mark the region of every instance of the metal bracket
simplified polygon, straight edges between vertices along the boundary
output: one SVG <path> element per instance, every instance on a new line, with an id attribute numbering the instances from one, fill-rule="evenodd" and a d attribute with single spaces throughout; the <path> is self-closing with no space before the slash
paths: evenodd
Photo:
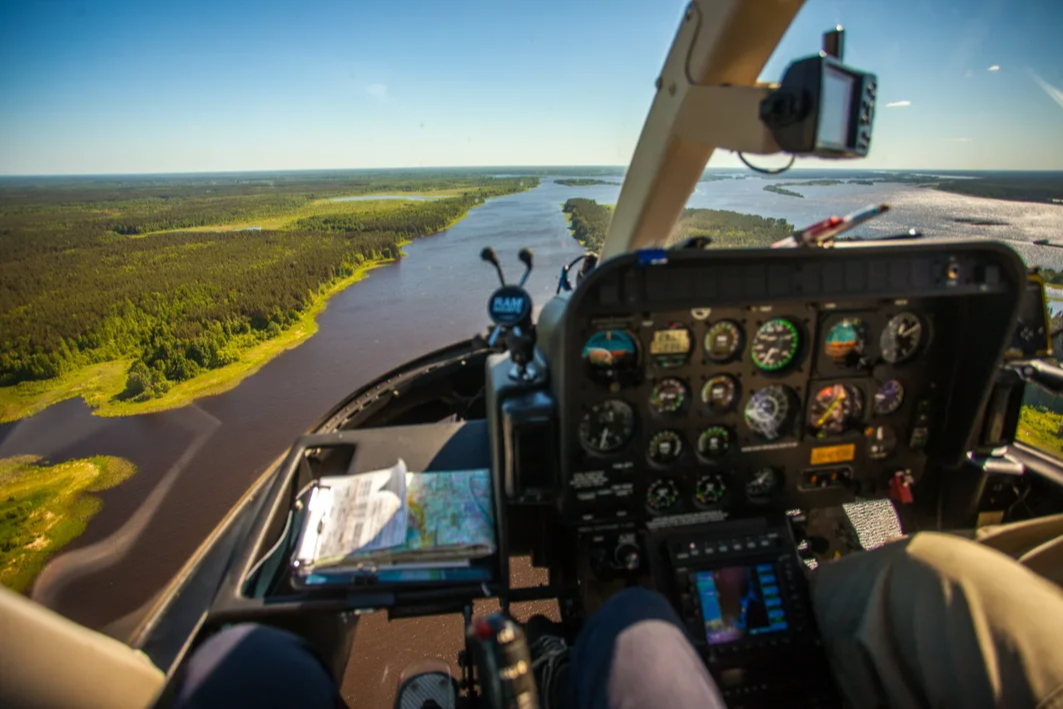
<path id="1" fill-rule="evenodd" d="M 778 86 L 774 84 L 760 84 L 753 86 L 715 85 L 692 85 L 687 88 L 686 100 L 679 110 L 673 130 L 679 137 L 702 144 L 739 152 L 755 154 L 773 154 L 781 151 L 771 132 L 759 118 L 760 104 Z"/>

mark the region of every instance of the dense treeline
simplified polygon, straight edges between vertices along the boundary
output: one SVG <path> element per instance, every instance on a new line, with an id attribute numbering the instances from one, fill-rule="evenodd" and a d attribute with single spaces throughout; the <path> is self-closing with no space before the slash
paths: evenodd
<path id="1" fill-rule="evenodd" d="M 321 203 L 321 193 L 373 192 L 361 184 L 296 182 L 303 192 L 285 189 L 258 193 L 241 184 L 158 184 L 154 179 L 141 187 L 59 183 L 54 190 L 0 182 L 0 351 L 0 386 L 53 378 L 91 363 L 132 358 L 124 397 L 140 400 L 165 392 L 171 384 L 234 361 L 241 349 L 276 335 L 298 320 L 327 285 L 349 276 L 366 260 L 398 257 L 400 241 L 442 229 L 487 198 L 536 186 L 537 178 L 500 179 L 443 177 L 412 181 L 418 190 L 463 189 L 457 196 L 428 201 Z M 164 229 L 205 227 L 297 211 L 312 203 L 315 216 L 295 220 L 283 229 L 149 233 Z M 401 179 L 391 178 L 379 182 L 385 192 L 412 192 Z M 112 198 L 111 189 L 123 192 L 123 201 L 93 201 L 99 197 Z M 167 188 L 169 197 L 149 194 Z M 316 213 L 335 208 L 336 216 Z"/>
<path id="2" fill-rule="evenodd" d="M 715 248 L 768 246 L 793 234 L 793 228 L 786 220 L 769 218 L 721 210 L 703 209 L 685 209 L 668 241 L 670 245 L 694 237 L 709 237 Z M 570 218 L 570 228 L 575 238 L 588 250 L 598 251 L 604 241 L 612 215 L 613 207 L 582 198 L 574 198 L 567 201 L 562 209 Z"/>
<path id="3" fill-rule="evenodd" d="M 589 251 L 599 251 L 605 239 L 612 216 L 613 209 L 611 205 L 602 205 L 593 200 L 582 198 L 573 198 L 566 201 L 561 210 L 569 215 L 571 231 L 576 240 Z"/>
<path id="4" fill-rule="evenodd" d="M 619 182 L 587 178 L 573 178 L 569 179 L 561 179 L 555 180 L 555 183 L 564 186 L 583 186 L 606 185 L 619 185 Z"/>
<path id="5" fill-rule="evenodd" d="M 1016 201 L 1042 202 L 1060 204 L 1063 209 L 1063 171 L 1045 171 L 1043 172 L 997 172 L 975 173 L 976 177 L 936 182 L 932 185 L 935 189 L 978 197 Z"/>
<path id="6" fill-rule="evenodd" d="M 472 208 L 482 203 L 488 198 L 511 191 L 497 188 L 472 191 L 457 197 L 420 202 L 401 202 L 401 213 L 385 213 L 362 211 L 352 213 L 314 216 L 301 219 L 295 223 L 297 228 L 326 231 L 355 231 L 372 232 L 384 230 L 410 236 L 432 233 L 445 228 Z"/>

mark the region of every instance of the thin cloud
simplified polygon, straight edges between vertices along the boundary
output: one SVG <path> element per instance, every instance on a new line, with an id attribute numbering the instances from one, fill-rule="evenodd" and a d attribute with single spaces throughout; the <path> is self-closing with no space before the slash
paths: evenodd
<path id="1" fill-rule="evenodd" d="M 1054 101 L 1063 109 L 1063 91 L 1056 87 L 1050 84 L 1037 74 L 1031 71 L 1031 76 L 1041 89 Z"/>
<path id="2" fill-rule="evenodd" d="M 987 71 L 992 72 L 996 72 L 1000 70 L 1000 66 L 998 65 L 991 65 L 987 70 Z"/>
<path id="3" fill-rule="evenodd" d="M 953 138 L 947 138 L 945 142 L 953 142 L 966 143 L 973 142 L 973 139 L 969 137 L 957 137 Z"/>
<path id="4" fill-rule="evenodd" d="M 887 103 L 885 107 L 889 108 L 904 107 L 908 107 L 912 104 L 910 100 L 901 100 Z"/>
<path id="5" fill-rule="evenodd" d="M 388 88 L 385 84 L 377 83 L 366 86 L 366 92 L 373 98 L 380 101 L 386 101 L 389 96 Z"/>

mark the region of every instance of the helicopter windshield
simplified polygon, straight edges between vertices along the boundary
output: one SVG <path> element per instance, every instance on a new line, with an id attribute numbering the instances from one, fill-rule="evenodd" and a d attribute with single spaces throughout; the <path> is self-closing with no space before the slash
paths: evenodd
<path id="1" fill-rule="evenodd" d="M 291 442 L 350 392 L 410 360 L 485 331 L 487 298 L 499 281 L 478 254 L 492 245 L 510 283 L 522 273 L 518 249 L 533 248 L 536 262 L 525 286 L 539 307 L 555 294 L 561 268 L 604 244 L 666 53 L 685 12 L 683 0 L 573 3 L 397 3 L 369 0 L 357 3 L 5 3 L 0 10 L 0 424 L 0 581 L 93 628 L 125 638 L 157 594 Z M 845 236 L 876 239 L 918 231 L 928 237 L 998 240 L 1016 250 L 1045 280 L 1056 352 L 1063 349 L 1063 2 L 808 0 L 760 73 L 761 81 L 777 82 L 790 61 L 819 52 L 824 30 L 845 26 L 845 63 L 877 74 L 881 85 L 871 152 L 865 160 L 800 159 L 781 175 L 752 172 L 726 149 L 713 153 L 663 246 L 699 239 L 711 248 L 767 247 L 824 218 L 887 202 L 892 209 Z M 1019 439 L 1063 461 L 1063 400 L 1035 392 L 1024 410 Z M 780 168 L 786 156 L 749 156 L 756 166 Z"/>

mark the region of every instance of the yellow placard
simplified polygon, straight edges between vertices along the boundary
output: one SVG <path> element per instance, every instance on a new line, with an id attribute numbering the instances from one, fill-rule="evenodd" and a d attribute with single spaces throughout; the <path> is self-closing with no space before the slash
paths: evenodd
<path id="1" fill-rule="evenodd" d="M 842 445 L 830 446 L 816 448 L 811 451 L 810 465 L 818 465 L 847 462 L 852 461 L 855 457 L 855 452 L 856 448 L 855 444 L 846 444 Z"/>

